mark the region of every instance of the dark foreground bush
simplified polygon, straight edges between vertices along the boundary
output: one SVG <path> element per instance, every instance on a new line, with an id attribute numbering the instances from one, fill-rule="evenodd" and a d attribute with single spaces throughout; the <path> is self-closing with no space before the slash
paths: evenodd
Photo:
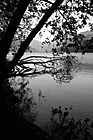
<path id="1" fill-rule="evenodd" d="M 70 111 L 73 107 L 74 106 L 67 107 L 63 112 L 63 110 L 60 105 L 59 108 L 52 108 L 52 112 L 51 116 L 50 121 L 43 129 L 34 124 L 35 118 L 37 116 L 34 116 L 30 114 L 30 122 L 29 119 L 25 118 L 23 113 L 24 111 L 26 112 L 27 110 L 29 115 L 29 107 L 31 107 L 30 104 L 33 107 L 37 105 L 34 101 L 32 97 L 33 97 L 32 94 L 33 95 L 31 90 L 27 88 L 27 83 L 24 79 L 22 82 L 19 82 L 19 88 L 17 88 L 14 92 L 14 89 L 9 85 L 11 85 L 9 81 L 7 79 L 0 89 L 0 140 L 21 140 L 19 139 L 26 140 L 33 140 L 37 139 L 44 140 L 93 140 L 93 122 L 89 122 L 91 121 L 87 118 L 86 118 L 83 120 L 79 119 L 77 120 L 76 121 L 74 117 L 70 118 L 69 115 Z M 27 98 L 29 92 L 31 92 L 31 98 Z M 39 95 L 39 100 L 41 96 L 42 98 L 42 94 L 40 90 Z M 19 107 L 21 103 L 21 108 Z"/>
<path id="2" fill-rule="evenodd" d="M 24 118 L 20 115 L 18 115 L 15 105 L 16 102 L 18 102 L 18 98 L 15 96 L 14 96 L 13 92 L 14 92 L 12 88 L 11 90 L 9 83 L 7 79 L 0 89 L 0 140 L 33 140 L 37 139 L 44 140 L 49 140 L 49 135 L 42 129 L 36 125 L 32 123 L 30 123 Z"/>
<path id="3" fill-rule="evenodd" d="M 61 107 L 60 105 L 59 108 L 52 108 L 52 117 L 50 118 L 50 122 L 46 125 L 45 129 L 51 137 L 54 140 L 93 140 L 93 122 L 90 122 L 89 118 L 85 118 L 84 120 L 79 119 L 77 120 L 76 121 L 74 117 L 70 118 L 69 116 L 69 112 L 72 108 L 72 106 L 70 107 L 65 108 L 64 112 Z"/>

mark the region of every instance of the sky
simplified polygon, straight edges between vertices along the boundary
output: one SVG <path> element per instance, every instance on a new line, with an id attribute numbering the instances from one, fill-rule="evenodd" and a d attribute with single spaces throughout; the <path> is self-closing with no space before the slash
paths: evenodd
<path id="1" fill-rule="evenodd" d="M 44 41 L 46 37 L 52 38 L 51 37 L 51 36 L 49 32 L 47 31 L 43 33 L 43 36 L 40 40 L 38 33 L 35 38 L 35 39 L 40 41 Z M 78 30 L 77 33 L 85 32 L 86 31 L 90 31 L 90 27 L 87 25 L 83 28 Z M 93 17 L 92 16 L 90 17 L 89 15 L 90 20 L 87 22 L 89 22 L 93 23 Z"/>
<path id="2" fill-rule="evenodd" d="M 79 29 L 78 33 L 85 32 L 85 31 L 89 31 L 91 29 L 87 26 L 83 27 L 85 28 Z"/>
<path id="3" fill-rule="evenodd" d="M 87 24 L 84 28 L 80 29 L 79 29 L 78 33 L 88 31 L 90 30 L 90 28 Z M 92 23 L 93 23 L 93 16 L 92 18 L 91 16 L 89 21 Z"/>
<path id="4" fill-rule="evenodd" d="M 41 41 L 41 42 L 45 40 L 46 37 L 51 37 L 50 33 L 47 31 L 43 34 L 43 36 L 40 40 L 38 33 L 34 39 L 37 40 Z M 87 24 L 84 28 L 80 29 L 79 29 L 78 33 L 85 32 L 85 31 L 89 31 L 90 29 Z"/>

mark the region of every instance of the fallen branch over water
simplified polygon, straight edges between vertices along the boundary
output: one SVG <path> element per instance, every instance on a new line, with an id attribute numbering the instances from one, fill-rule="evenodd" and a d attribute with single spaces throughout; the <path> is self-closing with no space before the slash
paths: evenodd
<path id="1" fill-rule="evenodd" d="M 67 72 L 63 72 L 67 70 L 70 71 L 71 69 L 75 69 L 76 68 L 78 64 L 78 60 L 76 56 L 60 56 L 62 57 L 58 56 L 56 57 L 40 56 L 30 56 L 25 58 L 24 58 L 18 61 L 17 65 L 15 67 L 10 74 L 9 77 L 24 76 L 32 76 L 32 77 L 36 75 L 46 74 L 50 74 L 55 75 L 60 72 L 63 76 L 63 73 L 67 74 L 65 73 Z"/>

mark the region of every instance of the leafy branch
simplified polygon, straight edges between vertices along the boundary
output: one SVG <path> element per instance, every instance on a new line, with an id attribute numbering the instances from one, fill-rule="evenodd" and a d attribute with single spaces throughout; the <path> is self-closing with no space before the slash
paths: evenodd
<path id="1" fill-rule="evenodd" d="M 54 57 L 40 56 L 32 56 L 24 58 L 19 61 L 18 62 L 14 69 L 12 69 L 11 74 L 10 72 L 9 77 L 23 76 L 21 77 L 27 76 L 34 77 L 40 75 L 46 74 L 50 74 L 56 82 L 60 83 L 65 82 L 67 83 L 68 82 L 73 79 L 73 72 L 77 70 L 78 65 L 78 61 L 77 57 L 71 56 L 61 56 L 63 57 L 58 56 Z"/>

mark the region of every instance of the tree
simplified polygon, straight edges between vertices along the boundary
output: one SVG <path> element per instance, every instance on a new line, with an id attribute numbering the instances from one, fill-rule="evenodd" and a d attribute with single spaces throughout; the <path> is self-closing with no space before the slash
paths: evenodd
<path id="1" fill-rule="evenodd" d="M 93 9 L 93 7 L 91 1 L 81 0 L 80 1 L 76 0 L 68 0 L 65 2 L 56 0 L 55 2 L 51 0 L 52 1 L 46 0 L 41 0 L 43 1 L 35 0 L 26 0 L 28 1 L 22 0 L 14 0 L 13 3 L 14 4 L 15 3 L 14 9 L 10 8 L 12 9 L 11 14 L 12 16 L 7 18 L 8 20 L 7 27 L 8 28 L 4 30 L 4 33 L 2 37 L 1 36 L 0 47 L 1 47 L 0 52 L 1 76 L 0 80 L 0 84 L 1 84 L 11 71 L 18 62 L 19 60 L 22 56 L 28 46 L 38 32 L 42 36 L 41 28 L 44 26 L 43 31 L 47 28 L 53 37 L 51 41 L 55 41 L 56 39 L 57 46 L 61 44 L 63 44 L 64 49 L 65 48 L 68 41 L 69 40 L 76 41 L 77 35 L 77 30 L 87 24 L 88 14 L 92 15 Z M 23 42 L 22 42 L 20 47 L 11 62 L 9 62 L 8 66 L 6 66 L 6 57 L 9 51 L 10 46 L 12 41 L 15 36 L 18 37 L 19 37 L 18 33 L 21 33 Z M 34 26 L 35 27 L 30 28 L 30 23 L 27 21 L 30 21 L 32 15 L 32 17 L 33 17 L 31 21 L 33 21 L 35 17 L 37 22 L 38 19 L 37 25 L 36 23 Z M 28 30 L 27 34 L 23 35 L 24 29 L 26 26 L 26 31 L 28 28 Z M 6 1 L 6 0 L 3 3 L 2 1 L 2 5 L 8 5 Z M 12 1 L 10 0 L 10 1 L 7 2 L 11 4 L 12 6 Z M 5 13 L 5 17 L 7 17 L 7 12 L 4 12 Z M 41 5 L 45 6 L 43 7 L 43 9 Z M 3 10 L 1 10 L 1 11 L 3 14 Z M 26 12 L 26 13 L 23 12 L 27 11 Z M 42 16 L 41 17 L 41 18 L 38 17 Z M 5 28 L 4 25 L 3 28 Z M 49 38 L 46 39 L 49 40 Z M 30 17 L 29 15 L 30 12 Z M 28 12 L 29 10 L 29 14 Z M 6 70 L 7 67 L 7 71 Z"/>
<path id="2" fill-rule="evenodd" d="M 2 39 L 1 40 L 0 44 L 1 48 L 0 53 L 0 63 L 1 61 L 3 66 L 3 63 L 6 63 L 2 61 L 5 61 L 7 53 L 9 52 L 9 48 L 11 44 L 13 38 L 16 30 L 21 19 L 21 18 L 23 15 L 30 1 L 26 1 L 25 3 L 25 0 L 23 1 L 20 0 L 20 4 L 18 5 L 17 9 L 14 13 L 11 20 L 5 33 L 4 34 Z M 12 31 L 11 29 L 12 27 Z"/>
<path id="3" fill-rule="evenodd" d="M 15 11 L 10 23 L 8 26 L 8 27 L 2 39 L 1 40 L 0 44 L 1 48 L 0 53 L 0 60 L 2 63 L 3 66 L 5 64 L 4 60 L 5 61 L 7 53 L 9 52 L 9 48 L 11 44 L 12 40 L 14 36 L 14 34 L 21 19 L 30 1 L 31 0 L 26 1 L 20 0 L 20 3 L 16 11 Z M 3 77 L 1 74 L 1 79 L 2 79 L 0 83 L 2 83 L 2 82 L 7 76 L 11 70 L 17 63 L 18 61 L 22 56 L 27 47 L 31 41 L 42 27 L 47 20 L 54 11 L 62 2 L 56 1 L 48 11 L 47 13 L 46 11 L 46 13 L 40 21 L 38 25 L 36 27 L 29 35 L 25 41 L 19 49 L 17 54 L 15 55 L 14 59 L 10 63 L 7 68 L 7 69 L 8 70 L 3 72 Z M 11 30 L 11 27 L 13 27 L 13 30 Z M 20 16 L 17 16 L 18 15 Z M 8 43 L 5 43 L 6 42 Z"/>

